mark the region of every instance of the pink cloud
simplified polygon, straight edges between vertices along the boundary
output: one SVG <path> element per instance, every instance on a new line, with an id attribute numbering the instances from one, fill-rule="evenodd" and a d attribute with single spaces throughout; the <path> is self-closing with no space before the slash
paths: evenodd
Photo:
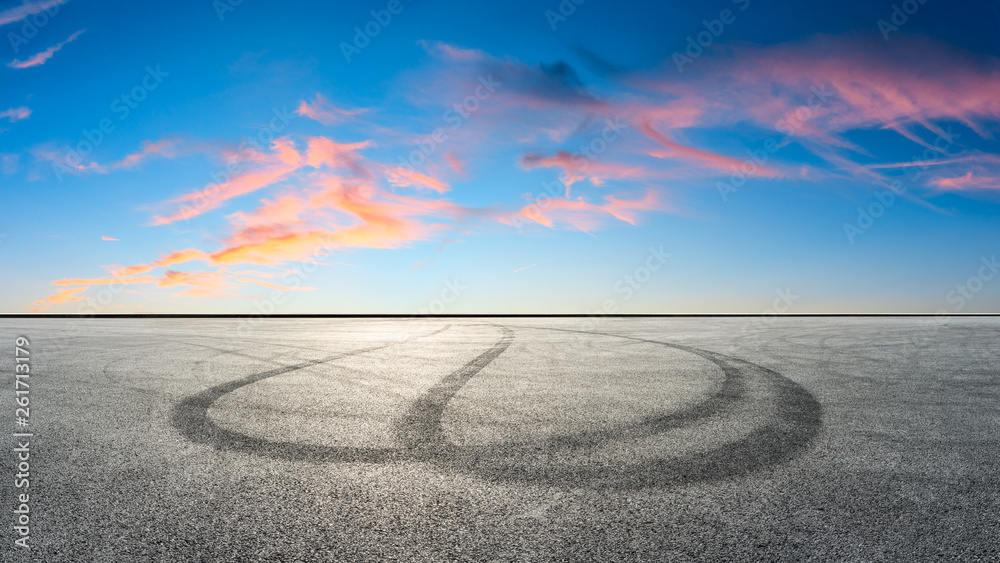
<path id="1" fill-rule="evenodd" d="M 930 185 L 942 190 L 958 191 L 979 190 L 1000 190 L 1000 174 L 974 174 L 973 171 L 969 171 L 962 176 L 952 177 L 938 177 L 929 181 Z"/>
<path id="2" fill-rule="evenodd" d="M 37 160 L 50 162 L 61 170 L 77 174 L 91 173 L 108 174 L 115 170 L 134 168 L 144 161 L 156 158 L 176 158 L 182 154 L 180 147 L 182 140 L 175 138 L 170 138 L 157 141 L 143 141 L 138 151 L 127 155 L 118 161 L 102 164 L 95 161 L 83 162 L 75 165 L 71 163 L 80 156 L 68 148 L 61 150 L 54 149 L 49 145 L 45 145 L 32 149 L 32 153 Z"/>
<path id="3" fill-rule="evenodd" d="M 455 172 L 464 176 L 467 175 L 465 171 L 466 163 L 453 152 L 451 151 L 444 154 L 445 159 Z"/>
<path id="4" fill-rule="evenodd" d="M 325 125 L 332 125 L 346 120 L 349 118 L 367 111 L 367 109 L 362 109 L 348 110 L 336 107 L 330 101 L 320 94 L 317 93 L 313 102 L 301 101 L 296 113 L 310 118 Z"/>
<path id="5" fill-rule="evenodd" d="M 107 236 L 103 236 L 102 235 L 101 240 L 106 241 L 120 241 L 120 239 L 115 238 Z"/>
<path id="6" fill-rule="evenodd" d="M 306 163 L 296 150 L 292 141 L 287 138 L 282 138 L 274 141 L 271 153 L 256 153 L 249 158 L 254 165 L 250 171 L 235 176 L 224 182 L 212 185 L 205 189 L 186 193 L 170 202 L 181 204 L 172 213 L 154 216 L 153 225 L 163 225 L 198 216 L 220 206 L 229 200 L 266 187 L 279 182 Z"/>
<path id="7" fill-rule="evenodd" d="M 36 1 L 26 0 L 20 5 L 0 12 L 0 26 L 20 21 L 30 16 L 66 3 L 69 0 L 48 0 Z"/>
<path id="8" fill-rule="evenodd" d="M 738 170 L 744 165 L 743 161 L 704 150 L 679 144 L 671 140 L 657 130 L 652 123 L 647 121 L 639 124 L 640 130 L 648 137 L 663 146 L 668 151 L 661 156 L 676 158 L 685 158 L 694 160 L 723 172 L 730 172 L 734 170 Z M 755 166 L 756 176 L 770 177 L 772 178 L 780 175 L 776 170 L 767 166 Z M 659 157 L 661 153 L 651 153 Z"/>
<path id="9" fill-rule="evenodd" d="M 578 181 L 587 180 L 596 186 L 600 186 L 610 179 L 633 179 L 650 176 L 653 172 L 638 166 L 629 166 L 613 162 L 588 159 L 581 155 L 572 155 L 566 151 L 557 151 L 554 155 L 550 156 L 533 153 L 525 154 L 521 159 L 522 166 L 527 170 L 540 167 L 558 167 L 563 169 L 564 173 L 561 179 L 566 187 L 566 196 L 569 196 L 571 186 Z"/>
<path id="10" fill-rule="evenodd" d="M 439 193 L 443 193 L 449 190 L 449 186 L 447 182 L 432 177 L 426 174 L 404 167 L 389 168 L 386 172 L 388 181 L 392 184 L 398 187 L 414 187 L 431 189 Z"/>
<path id="11" fill-rule="evenodd" d="M 640 212 L 662 210 L 655 192 L 650 190 L 640 199 L 626 200 L 609 195 L 604 197 L 604 203 L 600 204 L 589 203 L 580 198 L 575 200 L 560 198 L 542 200 L 522 208 L 520 216 L 550 228 L 555 228 L 556 224 L 561 223 L 582 231 L 591 231 L 603 226 L 605 217 L 609 215 L 619 220 L 633 225 L 637 223 Z M 506 218 L 504 222 L 513 222 Z"/>
<path id="12" fill-rule="evenodd" d="M 178 147 L 181 141 L 175 138 L 170 138 L 157 141 L 143 141 L 140 146 L 140 150 L 134 153 L 127 155 L 120 161 L 111 165 L 116 168 L 132 168 L 144 161 L 153 158 L 175 158 L 180 154 Z"/>
<path id="13" fill-rule="evenodd" d="M 336 168 L 345 167 L 354 175 L 360 177 L 370 177 L 371 173 L 365 166 L 361 158 L 357 153 L 364 149 L 374 146 L 374 142 L 369 140 L 355 143 L 340 143 L 325 137 L 315 137 L 307 139 L 306 160 L 308 165 L 315 168 L 324 167 Z"/>
<path id="14" fill-rule="evenodd" d="M 85 30 L 81 30 L 74 33 L 67 39 L 23 61 L 15 60 L 7 64 L 8 67 L 16 69 L 22 69 L 41 65 L 48 61 L 51 57 L 65 45 L 77 39 Z"/>
<path id="15" fill-rule="evenodd" d="M 422 40 L 418 42 L 429 54 L 442 59 L 469 63 L 487 60 L 489 56 L 482 51 L 474 49 L 469 49 L 455 46 L 438 41 L 432 41 Z"/>
<path id="16" fill-rule="evenodd" d="M 211 253 L 211 260 L 217 264 L 234 264 L 241 263 L 273 265 L 306 258 L 317 253 L 324 254 L 343 248 L 394 248 L 413 241 L 426 239 L 435 231 L 443 227 L 439 224 L 428 224 L 417 218 L 432 215 L 458 216 L 464 211 L 454 204 L 441 200 L 411 197 L 385 192 L 369 182 L 346 181 L 336 175 L 325 174 L 318 182 L 319 189 L 285 193 L 275 198 L 261 200 L 262 205 L 252 211 L 237 213 L 229 216 L 236 230 L 223 242 L 224 247 Z"/>
<path id="17" fill-rule="evenodd" d="M 1000 119 L 1000 99 L 993 95 L 1000 87 L 1000 60 L 973 56 L 923 38 L 902 38 L 889 44 L 871 44 L 853 37 L 821 36 L 808 41 L 764 47 L 741 46 L 728 49 L 729 57 L 700 61 L 693 81 L 683 85 L 672 80 L 658 85 L 665 91 L 688 95 L 701 91 L 718 110 L 706 115 L 713 121 L 732 121 L 749 114 L 763 125 L 778 129 L 783 118 L 791 129 L 798 111 L 803 122 L 829 132 L 869 128 L 890 129 L 919 144 L 927 144 L 912 131 L 916 125 L 938 135 L 946 134 L 934 121 L 960 121 L 986 138 L 990 135 L 983 122 Z"/>
<path id="18" fill-rule="evenodd" d="M 26 119 L 32 114 L 32 110 L 24 106 L 19 107 L 12 107 L 0 112 L 0 119 L 7 118 L 11 123 Z"/>
<path id="19" fill-rule="evenodd" d="M 298 195 L 290 193 L 277 196 L 273 200 L 265 199 L 261 200 L 262 205 L 250 212 L 239 211 L 228 216 L 233 223 L 242 225 L 243 229 L 248 229 L 276 224 L 289 225 L 301 223 L 301 216 L 309 211 L 307 203 Z"/>

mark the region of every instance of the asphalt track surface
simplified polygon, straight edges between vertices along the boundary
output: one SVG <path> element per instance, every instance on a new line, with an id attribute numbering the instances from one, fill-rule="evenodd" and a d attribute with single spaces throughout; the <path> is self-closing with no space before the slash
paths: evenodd
<path id="1" fill-rule="evenodd" d="M 4 428 L 14 428 L 14 338 L 23 335 L 31 340 L 31 552 L 13 547 L 12 525 L 5 525 L 0 561 L 916 561 L 931 560 L 1000 561 L 1000 318 L 573 319 L 454 318 L 450 319 L 230 319 L 0 319 Z M 10 432 L 5 430 L 2 467 L 4 517 L 13 523 L 15 460 Z"/>

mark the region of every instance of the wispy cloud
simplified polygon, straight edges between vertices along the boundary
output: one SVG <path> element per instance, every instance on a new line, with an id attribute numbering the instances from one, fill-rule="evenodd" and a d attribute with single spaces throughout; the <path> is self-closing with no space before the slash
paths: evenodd
<path id="1" fill-rule="evenodd" d="M 590 203 L 581 198 L 574 199 L 556 198 L 536 202 L 521 209 L 520 216 L 550 228 L 555 228 L 560 224 L 588 232 L 601 228 L 608 216 L 633 225 L 637 223 L 639 212 L 663 209 L 654 191 L 650 190 L 641 199 L 623 199 L 610 195 L 604 196 L 604 203 Z M 510 218 L 502 218 L 503 222 L 511 222 Z"/>
<path id="2" fill-rule="evenodd" d="M 106 241 L 120 241 L 120 239 L 115 238 L 107 236 L 103 236 L 102 235 L 101 240 Z"/>
<path id="3" fill-rule="evenodd" d="M 146 161 L 158 158 L 177 158 L 186 152 L 181 148 L 182 142 L 180 138 L 169 138 L 156 141 L 143 141 L 137 151 L 126 155 L 120 160 L 112 162 L 102 163 L 94 161 L 72 164 L 74 152 L 68 146 L 60 149 L 48 144 L 39 145 L 32 149 L 31 153 L 36 160 L 55 163 L 78 175 L 91 173 L 108 174 L 114 171 L 124 169 L 131 169 Z"/>
<path id="4" fill-rule="evenodd" d="M 85 291 L 88 287 L 71 287 L 58 290 L 53 294 L 32 304 L 34 308 L 28 311 L 28 313 L 33 313 L 42 311 L 47 309 L 51 306 L 76 301 L 81 301 L 85 298 L 79 294 Z"/>
<path id="5" fill-rule="evenodd" d="M 979 190 L 1000 190 L 1000 173 L 994 172 L 992 174 L 986 173 L 976 173 L 969 171 L 963 175 L 954 177 L 938 177 L 929 181 L 930 185 L 942 190 L 958 191 Z"/>
<path id="6" fill-rule="evenodd" d="M 0 112 L 0 119 L 7 118 L 11 123 L 26 119 L 32 114 L 32 110 L 24 105 L 19 107 L 12 107 Z"/>
<path id="7" fill-rule="evenodd" d="M 368 111 L 367 108 L 363 108 L 350 110 L 337 107 L 325 97 L 317 93 L 314 99 L 311 103 L 305 100 L 301 101 L 296 113 L 303 116 L 308 117 L 325 125 L 333 125 L 345 121 L 352 117 Z"/>
<path id="8" fill-rule="evenodd" d="M 413 187 L 431 189 L 441 194 L 449 190 L 449 184 L 444 181 L 405 167 L 394 167 L 386 171 L 388 181 L 395 186 L 400 187 Z"/>
<path id="9" fill-rule="evenodd" d="M 155 268 L 166 267 L 194 260 L 206 259 L 206 253 L 196 249 L 185 249 L 170 253 L 148 264 L 140 264 L 126 267 L 114 266 L 108 268 L 115 277 L 127 277 L 149 272 Z"/>
<path id="10" fill-rule="evenodd" d="M 145 161 L 154 158 L 176 158 L 180 153 L 179 146 L 181 142 L 178 138 L 169 138 L 156 141 L 145 141 L 141 143 L 139 151 L 127 155 L 121 160 L 112 164 L 112 168 L 132 168 Z"/>
<path id="11" fill-rule="evenodd" d="M 74 33 L 67 39 L 23 61 L 15 60 L 7 64 L 8 67 L 16 69 L 23 69 L 41 65 L 48 61 L 57 51 L 61 50 L 63 46 L 77 39 L 86 30 L 81 30 Z"/>
<path id="12" fill-rule="evenodd" d="M 67 3 L 69 0 L 43 0 L 37 1 L 25 0 L 20 6 L 16 6 L 0 12 L 0 26 L 20 21 L 30 16 L 60 5 Z"/>
<path id="13" fill-rule="evenodd" d="M 268 153 L 254 152 L 252 156 L 246 157 L 249 170 L 221 183 L 214 184 L 204 189 L 189 192 L 171 201 L 177 209 L 167 214 L 154 216 L 153 225 L 162 225 L 195 217 L 214 209 L 231 199 L 264 188 L 280 181 L 300 167 L 305 162 L 296 150 L 292 141 L 287 138 L 280 138 L 272 144 L 272 152 Z"/>
<path id="14" fill-rule="evenodd" d="M 521 157 L 521 165 L 528 170 L 540 167 L 558 167 L 564 170 L 565 176 L 566 196 L 569 196 L 571 186 L 575 183 L 586 179 L 595 186 L 600 186 L 605 184 L 607 180 L 616 179 L 634 179 L 651 176 L 655 173 L 640 166 L 631 166 L 605 160 L 593 160 L 580 155 L 573 155 L 566 151 L 558 151 L 552 156 L 533 153 L 528 153 Z"/>
<path id="15" fill-rule="evenodd" d="M 365 165 L 357 152 L 373 145 L 370 141 L 354 143 L 340 143 L 325 137 L 312 137 L 307 139 L 305 152 L 298 150 L 291 137 L 283 137 L 273 141 L 269 152 L 255 151 L 249 154 L 230 157 L 243 161 L 245 170 L 224 182 L 212 185 L 204 189 L 186 193 L 167 203 L 177 208 L 170 213 L 154 216 L 153 225 L 163 225 L 198 216 L 215 209 L 232 199 L 280 183 L 304 167 L 317 168 L 344 169 L 353 176 L 366 178 L 371 176 L 371 172 Z"/>
<path id="16" fill-rule="evenodd" d="M 6 175 L 15 173 L 19 167 L 20 155 L 11 153 L 0 153 L 0 172 Z"/>
<path id="17" fill-rule="evenodd" d="M 121 284 L 126 285 L 143 284 L 155 282 L 157 278 L 149 276 L 138 276 L 140 277 L 122 278 L 115 277 L 105 278 L 92 278 L 88 279 L 76 278 L 71 278 L 59 280 L 52 282 L 53 285 L 62 286 L 79 286 L 108 285 Z"/>
<path id="18" fill-rule="evenodd" d="M 920 146 L 939 152 L 927 139 L 935 137 L 948 138 L 943 124 L 959 121 L 984 138 L 992 138 L 991 128 L 1000 120 L 1000 99 L 991 93 L 1000 90 L 1000 60 L 966 53 L 922 37 L 901 38 L 888 46 L 869 44 L 866 40 L 851 36 L 820 36 L 809 40 L 761 47 L 744 45 L 719 49 L 716 57 L 707 56 L 681 78 L 675 75 L 638 81 L 650 96 L 662 95 L 670 104 L 702 108 L 689 114 L 688 126 L 722 129 L 748 122 L 796 140 L 837 167 L 879 182 L 878 175 L 867 173 L 876 166 L 858 166 L 855 154 L 876 155 L 878 146 L 866 148 L 848 140 L 846 134 L 853 131 L 882 129 L 894 132 Z M 735 163 L 683 149 L 647 123 L 642 130 L 669 151 L 726 167 Z"/>

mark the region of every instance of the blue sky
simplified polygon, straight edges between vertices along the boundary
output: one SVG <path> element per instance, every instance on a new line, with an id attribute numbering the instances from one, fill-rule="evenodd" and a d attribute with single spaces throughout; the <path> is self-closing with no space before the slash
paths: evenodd
<path id="1" fill-rule="evenodd" d="M 995 276 L 1000 203 L 1000 47 L 995 38 L 1000 2 L 912 2 L 784 3 L 747 0 L 696 3 L 664 2 L 272 2 L 228 0 L 166 3 L 31 0 L 0 3 L 0 176 L 4 213 L 0 220 L 0 313 L 105 313 L 948 313 L 1000 312 L 1000 276 Z"/>

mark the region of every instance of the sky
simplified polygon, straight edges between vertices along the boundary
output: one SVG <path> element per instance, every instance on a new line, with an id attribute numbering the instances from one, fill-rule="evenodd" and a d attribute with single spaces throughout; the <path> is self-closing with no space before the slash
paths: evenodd
<path id="1" fill-rule="evenodd" d="M 1000 313 L 1000 38 L 1000 2 L 886 1 L 845 2 L 532 0 L 507 2 L 224 0 L 153 2 L 121 0 L 0 1 L 0 314 L 474 314 L 481 313 L 624 314 Z"/>

